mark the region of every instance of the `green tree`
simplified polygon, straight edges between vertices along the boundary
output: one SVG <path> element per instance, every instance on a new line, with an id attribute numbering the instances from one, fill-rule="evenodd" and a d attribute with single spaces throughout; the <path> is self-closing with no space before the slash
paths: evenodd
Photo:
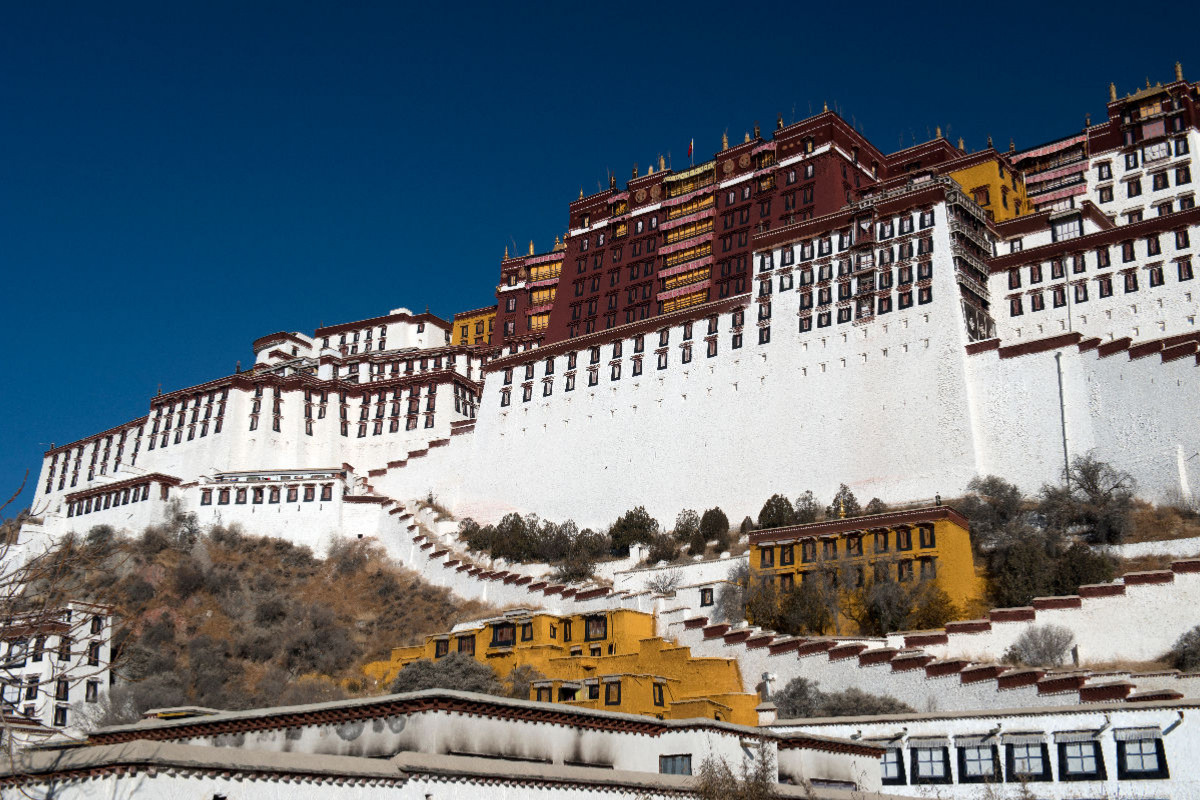
<path id="1" fill-rule="evenodd" d="M 1025 515 L 1026 500 L 1017 486 L 997 476 L 989 475 L 973 478 L 968 485 L 968 491 L 958 507 L 970 522 L 971 539 L 976 550 L 986 550 L 1007 539 L 1010 528 L 1020 523 Z"/>
<path id="2" fill-rule="evenodd" d="M 1054 587 L 1056 551 L 1054 539 L 1040 532 L 1026 529 L 1016 539 L 988 553 L 989 593 L 991 602 L 997 607 L 1015 607 L 1028 605 L 1034 597 L 1052 595 Z"/>
<path id="3" fill-rule="evenodd" d="M 878 497 L 873 497 L 864 508 L 863 513 L 868 515 L 885 513 L 889 510 L 887 505 L 881 501 Z"/>
<path id="4" fill-rule="evenodd" d="M 660 530 L 658 521 L 650 516 L 643 506 L 639 506 L 623 514 L 612 526 L 609 533 L 611 541 L 612 555 L 619 557 L 625 557 L 629 555 L 630 546 L 635 543 L 650 543 Z"/>
<path id="5" fill-rule="evenodd" d="M 826 511 L 826 517 L 835 519 L 841 516 L 843 512 L 846 517 L 861 516 L 862 509 L 854 493 L 846 484 L 842 483 Z"/>
<path id="6" fill-rule="evenodd" d="M 760 511 L 757 519 L 758 527 L 765 529 L 782 527 L 794 524 L 795 518 L 793 506 L 787 498 L 780 494 L 775 494 L 766 501 Z"/>
<path id="7" fill-rule="evenodd" d="M 819 570 L 808 573 L 806 578 L 789 590 L 782 592 L 779 598 L 779 610 L 774 630 L 791 635 L 824 635 L 834 628 L 836 609 L 836 589 L 825 572 Z"/>
<path id="8" fill-rule="evenodd" d="M 402 668 L 389 688 L 392 693 L 411 692 L 438 688 L 498 695 L 506 694 L 505 689 L 492 668 L 470 656 L 456 652 L 434 661 L 423 659 L 411 662 Z"/>
<path id="9" fill-rule="evenodd" d="M 1186 673 L 1200 671 L 1200 624 L 1181 635 L 1167 655 L 1167 659 L 1172 667 Z"/>
<path id="10" fill-rule="evenodd" d="M 1050 590 L 1053 595 L 1074 594 L 1081 585 L 1111 582 L 1115 578 L 1117 570 L 1115 561 L 1112 557 L 1096 551 L 1084 544 L 1076 542 L 1058 555 L 1054 562 L 1054 570 Z"/>
<path id="11" fill-rule="evenodd" d="M 718 552 L 723 551 L 730 546 L 730 524 L 727 516 L 718 506 L 705 511 L 700 521 L 700 534 L 705 542 L 716 540 Z"/>
<path id="12" fill-rule="evenodd" d="M 889 695 L 876 695 L 865 692 L 855 687 L 851 687 L 841 691 L 824 694 L 814 716 L 823 717 L 862 716 L 874 716 L 905 713 L 915 711 L 912 707 Z"/>
<path id="13" fill-rule="evenodd" d="M 811 490 L 807 490 L 797 498 L 794 508 L 794 516 L 796 524 L 806 524 L 818 521 L 821 515 L 821 508 L 814 496 Z"/>
<path id="14" fill-rule="evenodd" d="M 694 555 L 703 554 L 706 548 L 706 539 L 701 536 L 701 517 L 695 510 L 685 509 L 677 515 L 673 532 L 675 538 L 680 544 L 688 547 L 690 553 Z"/>
<path id="15" fill-rule="evenodd" d="M 923 581 L 918 583 L 913 594 L 912 609 L 904 627 L 914 630 L 926 630 L 943 627 L 946 623 L 958 618 L 961 612 L 948 595 L 936 581 Z"/>

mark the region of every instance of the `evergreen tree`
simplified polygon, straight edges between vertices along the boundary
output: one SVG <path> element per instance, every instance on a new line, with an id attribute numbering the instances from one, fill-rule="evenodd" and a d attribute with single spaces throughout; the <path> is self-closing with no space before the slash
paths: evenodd
<path id="1" fill-rule="evenodd" d="M 782 527 L 794 524 L 795 520 L 795 514 L 791 502 L 781 494 L 775 494 L 765 502 L 758 516 L 758 527 L 765 529 Z"/>

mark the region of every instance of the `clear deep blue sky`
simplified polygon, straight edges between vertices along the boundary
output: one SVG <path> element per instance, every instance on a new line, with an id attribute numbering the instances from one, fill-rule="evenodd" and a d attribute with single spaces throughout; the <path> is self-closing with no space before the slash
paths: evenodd
<path id="1" fill-rule="evenodd" d="M 449 316 L 491 302 L 503 246 L 546 250 L 566 225 L 566 204 L 584 188 L 593 193 L 611 168 L 621 181 L 668 150 L 679 167 L 694 136 L 698 159 L 717 151 L 723 129 L 737 142 L 757 118 L 769 133 L 777 115 L 799 120 L 829 101 L 885 152 L 928 138 L 936 125 L 978 150 L 991 133 L 999 147 L 1037 144 L 1080 129 L 1087 111 L 1101 119 L 1110 79 L 1126 92 L 1150 79 L 1169 81 L 1176 58 L 1200 75 L 1196 6 L 1184 3 L 1169 12 L 1178 40 L 1117 25 L 1117 7 L 955 3 L 938 13 L 834 3 L 549 4 L 538 6 L 348 2 L 7 2 L 0 3 L 0 247 L 4 348 L 0 419 L 0 488 L 7 497 L 27 467 L 36 480 L 41 451 L 145 414 L 149 396 L 229 373 L 259 335 L 375 316 L 399 305 Z"/>

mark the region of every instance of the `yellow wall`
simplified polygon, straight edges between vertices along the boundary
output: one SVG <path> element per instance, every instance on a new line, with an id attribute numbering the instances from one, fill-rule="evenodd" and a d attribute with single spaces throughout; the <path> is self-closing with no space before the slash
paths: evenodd
<path id="1" fill-rule="evenodd" d="M 467 315 L 455 315 L 452 332 L 451 345 L 486 345 L 490 343 L 492 329 L 496 313 L 494 309 L 490 309 L 485 312 Z M 463 336 L 463 329 L 466 325 L 466 337 Z"/>
<path id="2" fill-rule="evenodd" d="M 975 197 L 978 191 L 987 190 L 987 203 L 980 202 L 981 206 L 990 213 L 992 219 L 998 223 L 1031 212 L 1023 177 L 1019 172 L 1014 172 L 996 153 L 990 160 L 948 174 L 959 183 L 969 196 Z"/>
<path id="3" fill-rule="evenodd" d="M 366 665 L 366 675 L 388 684 L 405 665 L 419 659 L 435 659 L 446 653 L 459 651 L 461 640 L 476 659 L 493 667 L 501 679 L 518 665 L 530 665 L 547 677 L 532 688 L 530 699 L 546 699 L 584 707 L 680 719 L 701 716 L 750 725 L 756 724 L 757 695 L 744 692 L 736 658 L 692 658 L 690 650 L 654 636 L 654 616 L 643 612 L 621 609 L 594 614 L 560 617 L 540 612 L 511 611 L 503 617 L 484 621 L 454 633 L 428 637 L 423 645 L 393 649 L 391 659 Z M 617 696 L 605 690 L 605 683 L 620 683 L 619 700 L 611 703 Z M 510 645 L 502 634 L 511 624 L 516 640 Z M 656 695 L 655 684 L 663 687 Z"/>
<path id="4" fill-rule="evenodd" d="M 910 581 L 922 581 L 922 561 L 933 560 L 936 581 L 965 616 L 977 611 L 984 595 L 984 582 L 975 569 L 969 531 L 950 518 L 912 523 L 907 548 L 901 549 L 901 529 L 885 523 L 886 515 L 874 515 L 880 518 L 864 517 L 846 521 L 861 522 L 862 529 L 826 535 L 804 534 L 805 526 L 796 526 L 797 537 L 792 541 L 751 545 L 750 564 L 756 574 L 773 576 L 776 581 L 780 575 L 791 574 L 796 585 L 801 582 L 803 573 L 826 567 L 837 569 L 861 567 L 869 571 L 878 562 L 885 562 L 893 577 L 901 578 L 901 569 L 911 569 Z M 922 545 L 920 527 L 932 527 L 933 533 L 932 546 Z M 861 555 L 855 555 L 848 549 L 851 537 L 861 538 Z M 886 550 L 876 549 L 877 532 L 886 536 Z M 841 634 L 851 633 L 854 626 L 849 620 L 842 619 Z M 793 564 L 784 564 L 784 547 L 792 547 Z M 771 566 L 764 565 L 764 550 L 770 550 Z M 832 553 L 825 553 L 826 543 L 832 541 L 836 550 Z M 877 530 L 886 525 L 886 533 Z"/>

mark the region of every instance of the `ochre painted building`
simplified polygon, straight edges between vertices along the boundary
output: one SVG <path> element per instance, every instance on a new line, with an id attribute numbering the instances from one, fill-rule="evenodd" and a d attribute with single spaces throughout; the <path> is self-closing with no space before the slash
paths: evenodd
<path id="1" fill-rule="evenodd" d="M 566 703 L 574 706 L 648 715 L 664 719 L 708 718 L 750 725 L 756 724 L 757 695 L 744 692 L 736 658 L 691 657 L 690 649 L 656 637 L 654 615 L 625 608 L 587 615 L 561 616 L 523 609 L 511 611 L 501 617 L 458 625 L 451 633 L 429 636 L 423 645 L 395 648 L 388 661 L 373 662 L 364 668 L 368 676 L 388 684 L 405 665 L 420 659 L 436 660 L 453 652 L 465 653 L 492 667 L 502 679 L 516 666 L 529 665 L 546 677 L 532 684 L 530 699 Z"/>
<path id="2" fill-rule="evenodd" d="M 984 591 L 983 581 L 975 570 L 967 518 L 946 505 L 924 508 L 844 518 L 764 530 L 751 534 L 750 567 L 757 575 L 773 576 L 781 589 L 789 589 L 803 581 L 806 575 L 819 570 L 837 570 L 844 586 L 860 585 L 872 568 L 877 576 L 884 570 L 901 583 L 935 579 L 961 612 L 968 613 L 981 601 Z"/>
<path id="3" fill-rule="evenodd" d="M 455 313 L 453 321 L 451 345 L 489 345 L 496 315 L 496 307 L 487 307 L 479 309 Z"/>
<path id="4" fill-rule="evenodd" d="M 962 186 L 977 204 L 985 210 L 991 220 L 1001 222 L 1029 213 L 1033 210 L 1027 197 L 1024 179 L 1008 157 L 990 148 L 964 156 L 945 165 L 945 172 Z"/>

